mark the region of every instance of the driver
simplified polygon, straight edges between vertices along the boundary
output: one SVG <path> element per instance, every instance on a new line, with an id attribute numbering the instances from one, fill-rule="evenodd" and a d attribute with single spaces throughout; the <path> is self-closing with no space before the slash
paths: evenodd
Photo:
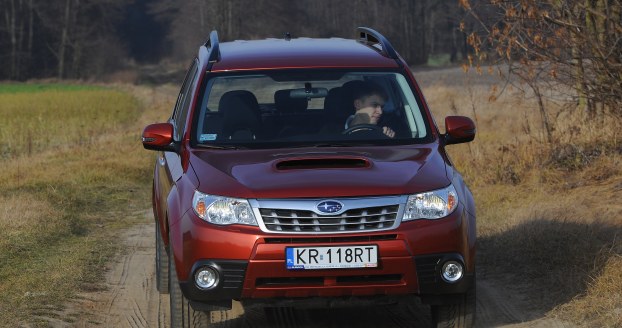
<path id="1" fill-rule="evenodd" d="M 372 82 L 367 82 L 368 81 L 360 84 L 353 92 L 355 113 L 346 120 L 345 129 L 353 127 L 357 125 L 366 124 L 377 125 L 380 118 L 383 112 L 383 108 L 387 98 L 385 90 L 380 86 Z M 390 128 L 386 126 L 382 126 L 382 131 L 387 137 L 392 138 L 395 136 L 395 132 Z"/>

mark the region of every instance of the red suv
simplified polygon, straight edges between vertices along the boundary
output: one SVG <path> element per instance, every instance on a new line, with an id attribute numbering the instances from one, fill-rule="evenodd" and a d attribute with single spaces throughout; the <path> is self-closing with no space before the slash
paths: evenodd
<path id="1" fill-rule="evenodd" d="M 445 117 L 446 134 L 440 133 L 409 67 L 383 35 L 369 28 L 357 28 L 358 39 L 283 38 L 248 41 L 220 42 L 214 30 L 189 67 L 170 120 L 166 122 L 146 126 L 141 138 L 145 148 L 157 151 L 153 188 L 153 208 L 156 224 L 156 247 L 157 285 L 160 292 L 171 294 L 171 327 L 184 327 L 192 323 L 209 324 L 209 311 L 232 307 L 232 299 L 246 306 L 260 304 L 274 307 L 285 306 L 353 304 L 357 301 L 385 303 L 411 301 L 414 294 L 431 306 L 434 323 L 446 326 L 471 326 L 475 310 L 475 208 L 472 195 L 446 153 L 444 146 L 474 140 L 475 126 L 469 118 L 456 116 Z"/>

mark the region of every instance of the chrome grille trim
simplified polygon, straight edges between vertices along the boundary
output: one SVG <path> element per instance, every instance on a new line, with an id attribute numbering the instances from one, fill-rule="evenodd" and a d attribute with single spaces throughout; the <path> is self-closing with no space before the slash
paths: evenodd
<path id="1" fill-rule="evenodd" d="M 385 197 L 343 198 L 335 199 L 344 204 L 344 210 L 332 215 L 322 213 L 317 210 L 317 204 L 326 199 L 261 199 L 249 200 L 260 227 L 263 232 L 289 234 L 325 234 L 370 232 L 394 229 L 399 226 L 406 201 L 408 196 L 387 196 Z"/>

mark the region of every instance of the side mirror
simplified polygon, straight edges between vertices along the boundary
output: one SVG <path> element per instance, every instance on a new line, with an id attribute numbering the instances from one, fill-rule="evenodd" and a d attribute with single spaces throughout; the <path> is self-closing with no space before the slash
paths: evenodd
<path id="1" fill-rule="evenodd" d="M 149 125 L 144 129 L 142 135 L 142 139 L 143 147 L 148 150 L 169 151 L 177 151 L 177 148 L 174 142 L 173 138 L 174 128 L 172 124 L 168 123 L 158 123 Z"/>
<path id="2" fill-rule="evenodd" d="M 476 132 L 476 128 L 474 122 L 470 118 L 462 116 L 449 116 L 445 118 L 446 135 L 445 133 L 445 145 L 463 143 L 472 141 L 475 137 Z"/>

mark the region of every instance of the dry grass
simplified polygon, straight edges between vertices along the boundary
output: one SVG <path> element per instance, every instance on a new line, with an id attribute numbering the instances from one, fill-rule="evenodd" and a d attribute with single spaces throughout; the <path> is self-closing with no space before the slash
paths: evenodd
<path id="1" fill-rule="evenodd" d="M 617 254 L 612 254 L 605 264 L 600 276 L 596 277 L 589 282 L 588 292 L 570 302 L 559 307 L 554 313 L 560 317 L 569 318 L 576 322 L 580 322 L 590 327 L 619 327 L 622 320 L 622 284 L 619 271 L 622 266 L 622 256 L 619 256 L 619 249 Z"/>
<path id="2" fill-rule="evenodd" d="M 448 115 L 465 115 L 476 119 L 478 134 L 474 143 L 449 147 L 448 151 L 475 195 L 478 213 L 478 275 L 485 279 L 489 276 L 504 279 L 513 291 L 527 299 L 535 311 L 569 320 L 581 326 L 600 327 L 622 326 L 622 277 L 619 273 L 622 253 L 622 206 L 619 201 L 622 196 L 622 150 L 619 133 L 622 121 L 611 116 L 598 120 L 568 109 L 571 104 L 549 101 L 547 107 L 554 124 L 553 143 L 545 144 L 535 98 L 517 90 L 508 89 L 493 102 L 489 101 L 495 79 L 471 73 L 466 75 L 460 70 L 445 70 L 441 76 L 434 72 L 420 72 L 417 76 L 441 129 L 444 130 L 442 118 Z"/>
<path id="3" fill-rule="evenodd" d="M 97 289 L 111 257 L 118 251 L 118 242 L 115 238 L 119 231 L 143 217 L 150 200 L 151 164 L 152 154 L 143 150 L 140 141 L 140 132 L 146 123 L 163 120 L 171 109 L 173 99 L 155 105 L 149 98 L 155 98 L 155 89 L 132 93 L 111 88 L 90 87 L 84 88 L 46 87 L 39 90 L 29 85 L 0 85 L 0 144 L 3 148 L 0 175 L 0 319 L 3 326 L 12 327 L 26 324 L 30 326 L 47 326 L 46 318 L 58 316 L 64 304 L 79 291 Z M 72 318 L 62 318 L 70 323 Z M 143 99 L 140 103 L 135 95 Z"/>

